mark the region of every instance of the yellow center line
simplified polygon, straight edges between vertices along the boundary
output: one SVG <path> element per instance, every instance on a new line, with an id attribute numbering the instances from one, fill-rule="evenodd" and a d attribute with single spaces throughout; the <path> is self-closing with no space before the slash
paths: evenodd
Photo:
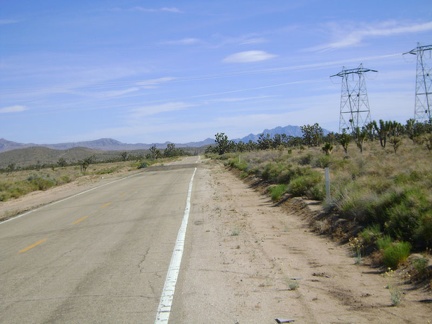
<path id="1" fill-rule="evenodd" d="M 99 208 L 105 208 L 112 204 L 112 202 L 107 202 L 109 203 L 106 203 Z"/>
<path id="2" fill-rule="evenodd" d="M 44 238 L 46 239 L 42 239 L 27 247 L 19 251 L 19 253 L 24 253 L 45 242 L 48 239 Z"/>
<path id="3" fill-rule="evenodd" d="M 73 221 L 73 225 L 76 225 L 88 218 L 90 216 L 85 216 L 83 217 L 82 217 L 78 219 L 74 222 Z"/>

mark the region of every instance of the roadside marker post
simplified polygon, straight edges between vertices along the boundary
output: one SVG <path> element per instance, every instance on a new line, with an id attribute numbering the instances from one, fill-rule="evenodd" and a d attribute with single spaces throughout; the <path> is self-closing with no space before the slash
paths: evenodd
<path id="1" fill-rule="evenodd" d="M 326 196 L 326 202 L 329 203 L 331 199 L 330 192 L 330 172 L 328 167 L 326 168 L 325 169 L 325 178 Z"/>

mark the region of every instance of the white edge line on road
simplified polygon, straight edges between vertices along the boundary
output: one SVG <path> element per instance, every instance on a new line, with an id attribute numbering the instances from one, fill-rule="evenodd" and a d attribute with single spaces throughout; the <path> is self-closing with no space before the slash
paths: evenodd
<path id="1" fill-rule="evenodd" d="M 195 168 L 190 181 L 188 191 L 186 205 L 182 222 L 180 227 L 168 270 L 157 313 L 156 317 L 155 324 L 168 323 L 177 280 L 180 269 L 183 253 L 186 233 L 190 211 L 190 204 L 192 192 L 193 181 L 197 168 Z"/>
<path id="2" fill-rule="evenodd" d="M 83 191 L 68 197 L 49 203 L 34 209 L 28 211 L 13 217 L 0 222 L 0 225 L 17 219 L 23 217 L 43 208 L 54 205 L 73 198 L 89 192 L 108 185 L 127 179 L 132 177 L 137 176 L 138 173 L 131 175 L 102 185 Z"/>

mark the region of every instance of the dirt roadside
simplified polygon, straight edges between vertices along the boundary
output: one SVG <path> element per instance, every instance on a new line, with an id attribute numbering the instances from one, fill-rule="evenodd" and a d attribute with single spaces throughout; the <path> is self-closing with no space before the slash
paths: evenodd
<path id="1" fill-rule="evenodd" d="M 399 307 L 392 306 L 390 290 L 386 287 L 394 282 L 394 278 L 384 278 L 378 270 L 365 265 L 357 265 L 348 248 L 337 244 L 322 236 L 312 233 L 305 218 L 306 211 L 296 203 L 287 208 L 275 207 L 271 200 L 240 180 L 221 165 L 210 161 L 202 161 L 202 166 L 197 174 L 200 179 L 194 183 L 201 187 L 196 188 L 188 235 L 189 239 L 186 250 L 190 251 L 182 266 L 180 285 L 181 296 L 176 295 L 175 304 L 182 317 L 175 322 L 188 323 L 276 323 L 275 318 L 293 320 L 297 323 L 430 323 L 432 319 L 431 293 L 421 289 L 413 290 L 409 284 L 396 287 L 403 294 Z"/>
<path id="2" fill-rule="evenodd" d="M 386 287 L 392 282 L 382 276 L 379 271 L 364 265 L 356 265 L 348 249 L 312 232 L 304 216 L 305 210 L 293 204 L 290 209 L 275 207 L 270 200 L 226 170 L 222 165 L 202 159 L 196 177 L 184 257 L 173 308 L 173 314 L 178 314 L 173 322 L 186 323 L 276 323 L 275 319 L 291 319 L 298 323 L 432 323 L 432 294 L 422 289 L 414 289 L 409 285 L 396 286 L 403 293 L 401 304 L 395 308 L 391 303 L 390 290 Z M 43 192 L 36 192 L 19 199 L 0 204 L 0 218 L 9 215 L 73 195 L 125 176 L 125 174 L 116 174 L 105 177 L 91 177 Z"/>

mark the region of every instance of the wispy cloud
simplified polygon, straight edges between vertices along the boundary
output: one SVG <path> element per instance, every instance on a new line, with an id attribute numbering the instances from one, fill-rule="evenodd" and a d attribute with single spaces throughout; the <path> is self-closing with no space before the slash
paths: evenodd
<path id="1" fill-rule="evenodd" d="M 235 97 L 219 98 L 211 100 L 211 102 L 216 102 L 233 103 L 237 102 L 254 101 L 264 99 L 271 98 L 274 96 L 253 96 L 249 97 Z"/>
<path id="2" fill-rule="evenodd" d="M 161 42 L 161 44 L 166 45 L 192 45 L 197 44 L 201 42 L 199 39 L 195 38 L 183 38 L 183 39 L 167 41 Z"/>
<path id="3" fill-rule="evenodd" d="M 132 110 L 132 115 L 131 117 L 135 119 L 159 114 L 162 113 L 170 112 L 175 111 L 184 110 L 193 106 L 194 105 L 182 102 L 168 102 L 170 103 L 166 103 L 157 105 L 151 105 L 138 108 Z"/>
<path id="4" fill-rule="evenodd" d="M 10 19 L 0 19 L 0 25 L 5 25 L 14 24 L 19 22 L 18 20 Z"/>
<path id="5" fill-rule="evenodd" d="M 10 106 L 2 108 L 0 108 L 0 114 L 10 113 L 14 113 L 21 112 L 26 110 L 28 109 L 24 106 L 18 105 L 13 105 L 15 106 Z"/>
<path id="6" fill-rule="evenodd" d="M 136 84 L 141 87 L 145 89 L 152 89 L 157 87 L 158 85 L 175 80 L 177 78 L 171 77 L 160 77 L 162 78 L 150 79 L 138 82 Z"/>
<path id="7" fill-rule="evenodd" d="M 361 45 L 365 39 L 372 37 L 384 37 L 393 36 L 401 34 L 418 33 L 432 30 L 432 22 L 418 24 L 404 25 L 399 24 L 393 21 L 389 21 L 378 24 L 372 25 L 367 25 L 363 24 L 359 26 L 348 27 L 337 24 L 328 24 L 328 25 L 335 40 L 329 43 L 310 48 L 309 50 L 326 50 L 337 49 Z M 351 28 L 351 32 L 347 31 Z"/>
<path id="8" fill-rule="evenodd" d="M 243 45 L 261 44 L 266 42 L 268 41 L 264 38 L 260 37 L 250 37 L 252 38 L 247 38 L 241 41 L 240 44 Z"/>
<path id="9" fill-rule="evenodd" d="M 138 11 L 150 13 L 162 12 L 177 13 L 181 13 L 183 12 L 179 9 L 175 7 L 171 7 L 153 8 L 147 8 L 139 6 L 133 8 L 134 11 Z"/>
<path id="10" fill-rule="evenodd" d="M 254 50 L 251 51 L 249 51 L 239 52 L 228 56 L 222 61 L 225 63 L 249 63 L 268 60 L 273 58 L 277 56 L 264 51 Z"/>

